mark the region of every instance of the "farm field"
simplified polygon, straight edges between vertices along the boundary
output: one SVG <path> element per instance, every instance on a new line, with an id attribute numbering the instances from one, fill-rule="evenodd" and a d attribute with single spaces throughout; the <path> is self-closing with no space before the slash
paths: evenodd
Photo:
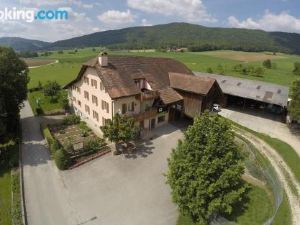
<path id="1" fill-rule="evenodd" d="M 247 79 L 257 80 L 289 86 L 295 80 L 300 77 L 292 74 L 294 62 L 300 62 L 300 56 L 281 54 L 280 53 L 275 56 L 270 53 L 253 53 L 229 51 L 192 52 L 177 53 L 173 52 L 159 52 L 147 51 L 143 52 L 139 51 L 110 51 L 109 54 L 116 55 L 131 55 L 155 57 L 167 57 L 176 59 L 184 63 L 193 71 L 206 72 L 208 68 L 212 69 L 214 73 L 218 74 L 219 67 L 222 66 L 224 75 L 227 75 L 239 77 Z M 46 56 L 41 56 L 37 59 L 59 60 L 59 63 L 55 64 L 47 65 L 37 68 L 31 68 L 29 74 L 31 79 L 29 84 L 29 88 L 37 87 L 39 80 L 43 84 L 49 80 L 56 80 L 62 85 L 66 84 L 78 74 L 81 64 L 94 57 L 100 52 L 100 48 L 86 48 L 80 49 L 64 50 L 62 54 L 55 51 L 50 55 Z M 233 67 L 238 64 L 257 66 L 262 66 L 263 60 L 267 59 L 270 58 L 274 64 L 276 62 L 276 68 L 270 69 L 266 69 L 264 74 L 262 77 L 258 77 L 249 75 L 243 75 L 233 70 Z"/>
<path id="2" fill-rule="evenodd" d="M 266 59 L 275 60 L 289 57 L 284 54 L 280 53 L 279 53 L 275 55 L 273 53 L 269 52 L 258 53 L 254 52 L 231 51 L 228 50 L 221 50 L 217 51 L 210 51 L 201 53 L 202 55 L 206 55 L 216 57 L 227 59 L 235 60 L 245 62 L 250 62 L 268 60 Z"/>
<path id="3" fill-rule="evenodd" d="M 36 67 L 46 65 L 52 63 L 53 63 L 56 61 L 52 59 L 41 59 L 29 58 L 25 58 L 27 59 L 23 59 L 29 68 L 30 67 Z"/>

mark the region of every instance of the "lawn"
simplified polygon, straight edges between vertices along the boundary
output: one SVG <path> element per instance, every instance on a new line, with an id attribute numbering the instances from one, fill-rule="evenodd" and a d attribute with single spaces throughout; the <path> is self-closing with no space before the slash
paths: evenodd
<path id="1" fill-rule="evenodd" d="M 241 211 L 239 207 L 238 206 L 232 215 L 228 220 L 237 222 L 240 225 L 260 225 L 267 220 L 272 213 L 273 208 L 272 205 L 272 201 L 269 196 L 267 192 L 264 189 L 251 185 L 248 194 L 249 200 L 244 211 Z M 193 223 L 192 223 L 191 219 L 185 216 L 180 215 L 177 222 L 177 225 L 197 225 Z"/>
<path id="2" fill-rule="evenodd" d="M 59 62 L 61 63 L 52 64 L 30 69 L 29 75 L 30 77 L 30 81 L 28 85 L 28 88 L 33 88 L 38 86 L 39 81 L 44 85 L 47 81 L 51 81 L 56 80 L 61 86 L 65 85 L 69 82 L 76 77 L 79 72 L 81 65 L 81 63 L 73 62 L 75 63 L 63 63 Z"/>
<path id="3" fill-rule="evenodd" d="M 28 93 L 28 99 L 32 109 L 35 114 L 37 114 L 36 110 L 37 106 L 37 102 L 36 104 L 37 99 L 39 100 L 40 104 L 40 106 L 44 114 L 49 114 L 62 111 L 63 110 L 64 102 L 63 102 L 66 97 L 67 99 L 67 92 L 63 90 L 59 92 L 59 94 L 56 101 L 52 101 L 50 96 L 44 96 L 44 93 L 41 91 L 36 91 Z"/>

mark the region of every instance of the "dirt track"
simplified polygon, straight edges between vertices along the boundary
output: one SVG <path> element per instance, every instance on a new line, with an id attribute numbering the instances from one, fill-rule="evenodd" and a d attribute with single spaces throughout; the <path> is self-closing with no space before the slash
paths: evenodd
<path id="1" fill-rule="evenodd" d="M 299 224 L 300 218 L 300 203 L 299 199 L 300 191 L 300 185 L 299 183 L 290 169 L 279 154 L 271 147 L 263 141 L 252 134 L 240 129 L 236 129 L 235 132 L 250 141 L 263 155 L 267 157 L 274 168 L 278 176 L 287 195 L 290 204 L 292 216 L 292 224 L 295 225 Z M 291 182 L 294 187 L 297 193 L 294 192 L 291 186 Z"/>

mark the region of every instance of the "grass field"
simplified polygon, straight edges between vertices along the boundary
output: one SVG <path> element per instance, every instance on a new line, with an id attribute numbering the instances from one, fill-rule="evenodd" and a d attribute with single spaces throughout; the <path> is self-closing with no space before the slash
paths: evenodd
<path id="1" fill-rule="evenodd" d="M 117 55 L 133 55 L 155 57 L 167 57 L 176 59 L 182 62 L 194 71 L 206 72 L 208 68 L 212 68 L 214 73 L 218 73 L 218 66 L 221 65 L 224 69 L 224 74 L 249 79 L 259 80 L 288 86 L 295 80 L 300 77 L 293 74 L 292 72 L 294 62 L 299 61 L 300 63 L 300 56 L 282 54 L 278 54 L 275 56 L 269 53 L 253 53 L 229 51 L 193 52 L 176 53 L 174 52 L 156 52 L 150 51 L 146 52 L 130 51 L 112 51 L 108 54 Z M 78 74 L 81 64 L 94 57 L 100 52 L 100 48 L 95 48 L 95 52 L 92 48 L 85 48 L 83 49 L 77 49 L 77 53 L 73 50 L 65 50 L 62 55 L 55 51 L 49 56 L 40 56 L 39 59 L 55 60 L 59 60 L 59 63 L 30 69 L 30 79 L 29 88 L 36 87 L 39 81 L 43 83 L 49 80 L 57 80 L 62 85 L 64 85 L 74 78 Z M 258 77 L 247 75 L 242 75 L 237 72 L 233 71 L 233 66 L 239 64 L 244 64 L 256 66 L 262 66 L 263 59 L 271 58 L 273 63 L 276 63 L 277 67 L 276 69 L 266 69 L 263 77 Z"/>
<path id="2" fill-rule="evenodd" d="M 250 52 L 233 51 L 225 50 L 221 50 L 217 51 L 212 51 L 204 52 L 201 54 L 205 55 L 222 58 L 227 59 L 229 59 L 244 62 L 250 62 L 268 60 L 266 59 L 275 60 L 289 57 L 284 54 L 280 54 L 273 55 L 273 53 L 267 52 L 260 53 Z"/>

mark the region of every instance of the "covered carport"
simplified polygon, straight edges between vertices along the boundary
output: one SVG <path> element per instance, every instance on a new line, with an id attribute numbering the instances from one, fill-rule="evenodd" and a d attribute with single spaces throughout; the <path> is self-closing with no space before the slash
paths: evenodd
<path id="1" fill-rule="evenodd" d="M 286 110 L 288 102 L 288 97 L 289 91 L 288 87 L 270 83 L 233 77 L 213 74 L 201 73 L 196 72 L 195 75 L 203 77 L 209 77 L 213 78 L 217 80 L 224 94 L 225 94 L 226 102 L 225 106 L 232 107 L 236 107 L 240 109 L 254 109 L 254 110 L 266 112 L 274 114 L 286 115 Z"/>

